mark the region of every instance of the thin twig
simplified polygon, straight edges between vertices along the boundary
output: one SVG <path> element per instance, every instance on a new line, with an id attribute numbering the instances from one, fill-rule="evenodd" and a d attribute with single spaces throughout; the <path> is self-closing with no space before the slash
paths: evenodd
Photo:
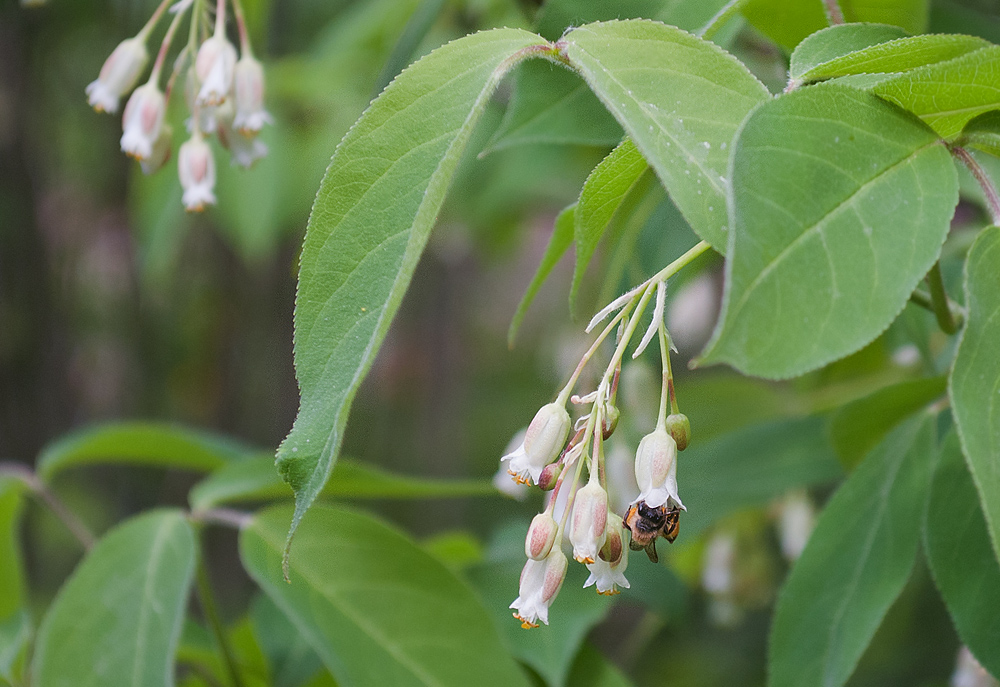
<path id="1" fill-rule="evenodd" d="M 89 529 L 49 488 L 31 469 L 19 463 L 13 462 L 1 462 L 0 467 L 0 476 L 7 476 L 18 480 L 25 484 L 33 494 L 39 498 L 63 523 L 85 550 L 89 551 L 95 543 L 95 538 Z"/>
<path id="2" fill-rule="evenodd" d="M 846 23 L 844 15 L 837 0 L 823 0 L 824 7 L 827 18 L 830 25 L 840 25 Z"/>
<path id="3" fill-rule="evenodd" d="M 249 525 L 252 519 L 252 515 L 243 511 L 223 508 L 211 508 L 213 509 L 197 510 L 192 512 L 190 516 L 191 520 L 207 524 L 215 524 L 234 528 L 239 530 Z"/>
<path id="4" fill-rule="evenodd" d="M 989 208 L 993 225 L 1000 226 L 1000 196 L 988 173 L 967 150 L 959 146 L 951 147 L 951 153 L 966 166 L 982 189 L 986 198 Z"/>

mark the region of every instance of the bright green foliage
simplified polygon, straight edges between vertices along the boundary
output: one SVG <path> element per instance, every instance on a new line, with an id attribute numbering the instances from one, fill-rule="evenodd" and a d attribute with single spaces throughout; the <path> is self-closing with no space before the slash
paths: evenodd
<path id="1" fill-rule="evenodd" d="M 826 505 L 802 555 L 790 573 L 777 604 L 770 642 L 769 687 L 816 685 L 838 687 L 846 682 L 886 613 L 906 584 L 917 552 L 920 518 L 925 500 L 934 452 L 934 418 L 926 416 L 906 421 L 871 452 Z"/>
<path id="2" fill-rule="evenodd" d="M 995 610 L 1000 607 L 1000 568 L 991 548 L 986 524 L 973 481 L 964 461 L 957 433 L 951 432 L 945 439 L 929 496 L 925 523 L 926 553 L 936 583 L 947 605 L 962 641 L 992 674 L 1000 674 L 1000 617 Z"/>
<path id="3" fill-rule="evenodd" d="M 745 373 L 774 379 L 799 375 L 856 351 L 879 335 L 903 308 L 915 286 L 935 262 L 948 231 L 957 196 L 957 176 L 949 154 L 933 132 L 899 110 L 870 95 L 831 84 L 792 92 L 756 110 L 746 123 L 734 152 L 732 189 L 733 227 L 729 245 L 723 313 L 702 362 L 727 362 Z"/>
<path id="4" fill-rule="evenodd" d="M 952 370 L 949 389 L 955 420 L 969 466 L 978 491 L 995 550 L 1000 552 L 1000 402 L 1000 358 L 997 354 L 997 343 L 1000 339 L 1000 228 L 992 227 L 982 232 L 969 251 L 965 269 L 965 286 L 968 317 Z"/>
<path id="5" fill-rule="evenodd" d="M 696 440 L 678 457 L 678 482 L 681 496 L 689 511 L 680 518 L 684 536 L 694 536 L 712 523 L 741 508 L 763 505 L 793 488 L 833 483 L 844 473 L 822 435 L 822 421 L 818 418 L 805 418 L 755 425 L 703 443 Z"/>
<path id="6" fill-rule="evenodd" d="M 794 83 L 801 84 L 825 79 L 864 74 L 903 73 L 925 66 L 950 60 L 989 46 L 988 42 L 978 37 L 959 35 L 926 35 L 902 38 L 899 28 L 885 26 L 856 24 L 830 27 L 807 38 L 796 49 L 791 58 L 790 77 Z"/>
<path id="7" fill-rule="evenodd" d="M 576 204 L 573 204 L 563 210 L 557 217 L 554 223 L 552 234 L 541 261 L 519 304 L 511 322 L 508 332 L 508 346 L 513 348 L 517 333 L 530 306 L 544 282 L 569 247 L 573 240 L 576 225 L 575 218 Z"/>
<path id="8" fill-rule="evenodd" d="M 991 154 L 995 156 L 1000 156 L 1000 111 L 991 111 L 976 117 L 968 122 L 963 130 L 959 143 L 963 145 L 967 145 Z"/>
<path id="9" fill-rule="evenodd" d="M 519 30 L 494 30 L 463 38 L 433 52 L 400 74 L 358 121 L 338 147 L 317 195 L 302 251 L 295 316 L 295 364 L 302 398 L 299 413 L 291 432 L 278 450 L 278 468 L 297 496 L 290 535 L 327 480 L 337 457 L 353 396 L 371 364 L 405 292 L 472 129 L 499 80 L 530 49 L 544 44 L 538 36 Z"/>
<path id="10" fill-rule="evenodd" d="M 0 477 L 0 681 L 7 680 L 12 682 L 16 664 L 30 636 L 31 623 L 25 609 L 24 576 L 19 534 L 23 485 L 20 481 Z"/>
<path id="11" fill-rule="evenodd" d="M 869 451 L 875 447 L 895 425 L 946 393 L 946 377 L 935 377 L 925 379 L 911 380 L 888 386 L 842 407 L 832 416 L 829 432 L 832 445 L 842 463 L 849 469 L 853 469 Z"/>
<path id="12" fill-rule="evenodd" d="M 607 227 L 627 196 L 636 186 L 649 167 L 645 159 L 630 139 L 626 139 L 596 167 L 585 182 L 576 206 L 574 236 L 576 247 L 576 262 L 570 294 L 571 310 L 591 259 Z"/>
<path id="13" fill-rule="evenodd" d="M 739 62 L 717 46 L 677 29 L 653 22 L 636 20 L 595 24 L 573 30 L 563 38 L 565 55 L 620 123 L 658 175 L 673 200 L 696 233 L 721 252 L 725 249 L 727 220 L 725 194 L 729 149 L 738 126 L 754 106 L 770 97 L 762 84 Z"/>
<path id="14" fill-rule="evenodd" d="M 66 436 L 43 449 L 37 463 L 38 475 L 48 482 L 58 473 L 66 469 L 84 465 L 126 464 L 162 467 L 204 472 L 208 472 L 240 459 L 247 454 L 248 449 L 233 440 L 208 433 L 163 423 L 127 422 L 100 425 L 84 429 Z"/>
<path id="15" fill-rule="evenodd" d="M 527 684 L 515 662 L 500 649 L 501 642 L 487 616 L 470 591 L 450 571 L 397 532 L 362 514 L 317 505 L 301 524 L 296 539 L 296 555 L 290 559 L 290 585 L 282 579 L 282 554 L 291 508 L 272 508 L 258 514 L 240 537 L 241 558 L 249 573 L 303 634 L 338 681 L 360 687 L 388 685 L 440 687 L 493 686 L 522 686 Z"/>
<path id="16" fill-rule="evenodd" d="M 497 495 L 496 488 L 488 480 L 448 480 L 414 477 L 390 473 L 376 466 L 344 458 L 338 462 L 338 467 L 321 491 L 322 496 L 333 498 L 367 499 L 376 498 L 408 499 Z M 290 498 L 294 494 L 274 470 L 274 463 L 270 456 L 262 456 L 227 465 L 200 482 L 191 490 L 189 500 L 193 510 L 202 510 L 226 504 L 259 502 Z"/>
<path id="17" fill-rule="evenodd" d="M 111 685 L 126 687 L 172 687 L 174 683 L 174 655 L 179 639 L 195 565 L 195 541 L 192 529 L 181 512 L 161 510 L 143 514 L 112 530 L 90 551 L 58 595 L 40 627 L 32 665 L 32 685 L 39 687 L 104 687 Z"/>
<path id="18" fill-rule="evenodd" d="M 950 60 L 916 69 L 876 85 L 873 89 L 874 93 L 916 114 L 944 138 L 951 138 L 959 134 L 967 122 L 982 113 L 1000 108 L 1000 46 L 990 46 Z"/>

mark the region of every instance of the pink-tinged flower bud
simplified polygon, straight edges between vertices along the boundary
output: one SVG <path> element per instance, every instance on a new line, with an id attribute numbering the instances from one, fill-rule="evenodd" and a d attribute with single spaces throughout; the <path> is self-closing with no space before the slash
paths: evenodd
<path id="1" fill-rule="evenodd" d="M 606 414 L 602 421 L 603 429 L 602 439 L 606 440 L 609 439 L 612 435 L 617 427 L 620 416 L 620 411 L 616 406 L 609 404 L 606 407 Z"/>
<path id="2" fill-rule="evenodd" d="M 140 165 L 144 174 L 149 175 L 154 173 L 160 169 L 170 158 L 172 145 L 172 135 L 173 131 L 171 125 L 165 124 L 161 127 L 160 133 L 153 145 L 152 152 L 149 158 L 140 161 Z"/>
<path id="3" fill-rule="evenodd" d="M 131 38 L 121 42 L 106 60 L 97 79 L 89 84 L 85 90 L 88 97 L 88 103 L 98 112 L 117 112 L 121 96 L 132 89 L 148 62 L 148 55 L 145 42 L 137 38 Z"/>
<path id="4" fill-rule="evenodd" d="M 557 461 L 546 466 L 541 472 L 537 482 L 538 487 L 543 491 L 551 491 L 556 485 L 557 481 L 563 470 L 563 465 Z"/>
<path id="5" fill-rule="evenodd" d="M 558 547 L 554 547 L 544 560 L 529 559 L 524 567 L 520 578 L 519 595 L 509 607 L 515 609 L 514 617 L 521 621 L 522 627 L 526 629 L 538 627 L 538 619 L 548 625 L 548 608 L 558 593 L 565 578 L 567 567 L 567 559 Z"/>
<path id="6" fill-rule="evenodd" d="M 686 415 L 682 414 L 671 414 L 666 419 L 666 427 L 667 431 L 675 441 L 679 452 L 686 449 L 689 444 L 691 434 L 690 423 Z"/>
<path id="7" fill-rule="evenodd" d="M 636 454 L 635 467 L 635 475 L 640 492 L 638 500 L 644 501 L 648 507 L 657 508 L 672 501 L 672 505 L 678 508 L 685 509 L 678 496 L 676 473 L 677 444 L 666 430 L 658 428 L 641 440 Z"/>
<path id="8" fill-rule="evenodd" d="M 589 564 L 595 562 L 601 549 L 605 545 L 608 514 L 608 497 L 604 489 L 597 482 L 591 482 L 578 490 L 571 515 L 569 539 L 572 544 L 574 557 L 577 561 Z"/>
<path id="9" fill-rule="evenodd" d="M 236 64 L 234 72 L 234 89 L 235 111 L 234 128 L 245 136 L 252 137 L 260 131 L 264 124 L 272 121 L 270 116 L 264 108 L 264 72 L 260 63 L 250 55 L 244 55 Z"/>
<path id="10" fill-rule="evenodd" d="M 201 212 L 206 205 L 213 205 L 217 202 L 214 195 L 215 173 L 215 165 L 211 150 L 199 133 L 180 146 L 178 161 L 178 171 L 183 193 L 182 201 L 187 211 Z"/>
<path id="11" fill-rule="evenodd" d="M 528 428 L 523 443 L 514 451 L 504 456 L 501 460 L 509 460 L 508 471 L 519 482 L 532 482 L 537 483 L 543 469 L 560 455 L 565 444 L 571 427 L 571 420 L 564 406 L 553 402 L 542 407 L 536 414 Z"/>
<path id="12" fill-rule="evenodd" d="M 525 551 L 527 558 L 535 560 L 541 560 L 547 557 L 556 539 L 558 531 L 558 525 L 548 512 L 543 512 L 536 515 L 532 521 L 527 534 L 525 544 Z"/>
<path id="13" fill-rule="evenodd" d="M 590 575 L 584 585 L 585 588 L 595 584 L 598 592 L 603 595 L 611 595 L 619 593 L 619 587 L 628 589 L 630 585 L 624 574 L 628 565 L 628 547 L 624 545 L 623 528 L 622 519 L 614 513 L 609 513 L 608 518 L 606 541 L 594 563 L 587 565 Z"/>
<path id="14" fill-rule="evenodd" d="M 163 123 L 165 110 L 165 97 L 155 84 L 148 83 L 135 90 L 127 102 L 123 116 L 123 134 L 120 141 L 122 151 L 137 160 L 146 160 L 152 156 L 154 146 L 160 134 Z"/>
<path id="15" fill-rule="evenodd" d="M 235 47 L 223 36 L 219 35 L 207 39 L 199 48 L 195 62 L 195 70 L 200 86 L 197 98 L 198 105 L 218 105 L 227 99 L 232 88 L 234 72 L 237 57 Z"/>

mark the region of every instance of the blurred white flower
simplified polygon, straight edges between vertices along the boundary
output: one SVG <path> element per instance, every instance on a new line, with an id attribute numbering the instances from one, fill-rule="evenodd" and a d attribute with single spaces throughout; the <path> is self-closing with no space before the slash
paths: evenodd
<path id="1" fill-rule="evenodd" d="M 121 97 L 133 88 L 148 62 L 148 54 L 144 40 L 136 37 L 122 41 L 109 56 L 101 68 L 98 79 L 90 83 L 85 90 L 90 105 L 99 112 L 117 113 Z"/>
<path id="2" fill-rule="evenodd" d="M 208 145 L 203 139 L 200 133 L 196 133 L 193 137 L 184 143 L 179 149 L 178 171 L 183 193 L 182 201 L 187 211 L 192 212 L 201 212 L 206 205 L 213 205 L 217 202 L 214 193 L 215 177 L 215 165 L 212 153 Z"/>
<path id="3" fill-rule="evenodd" d="M 154 146 L 159 138 L 164 119 L 165 105 L 164 95 L 154 83 L 147 83 L 134 91 L 126 105 L 123 117 L 123 134 L 120 141 L 122 151 L 135 159 L 144 160 L 152 156 Z"/>

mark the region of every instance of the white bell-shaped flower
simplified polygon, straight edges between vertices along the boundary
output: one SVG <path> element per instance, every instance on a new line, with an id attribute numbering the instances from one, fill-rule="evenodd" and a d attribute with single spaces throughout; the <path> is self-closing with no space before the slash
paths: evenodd
<path id="1" fill-rule="evenodd" d="M 251 56 L 244 54 L 236 64 L 234 72 L 234 91 L 235 111 L 234 128 L 246 137 L 251 137 L 257 134 L 266 123 L 271 123 L 271 118 L 269 114 L 264 108 L 264 72 L 260 62 Z"/>
<path id="2" fill-rule="evenodd" d="M 640 491 L 638 500 L 653 508 L 667 505 L 686 510 L 678 495 L 676 475 L 677 444 L 665 429 L 658 428 L 642 439 L 637 450 L 635 464 L 636 481 Z"/>
<path id="3" fill-rule="evenodd" d="M 268 156 L 268 146 L 256 137 L 249 137 L 231 128 L 231 122 L 219 119 L 216 131 L 220 143 L 230 151 L 231 165 L 238 165 L 246 169 L 251 168 L 258 160 Z"/>
<path id="4" fill-rule="evenodd" d="M 534 517 L 527 533 L 525 544 L 525 551 L 527 558 L 535 560 L 541 560 L 547 557 L 556 539 L 558 532 L 558 525 L 550 513 L 546 511 L 538 514 Z"/>
<path id="5" fill-rule="evenodd" d="M 216 176 L 214 159 L 211 150 L 200 134 L 196 132 L 193 137 L 180 146 L 178 160 L 178 172 L 183 192 L 182 201 L 187 211 L 192 212 L 200 212 L 208 205 L 214 205 L 216 201 L 214 190 Z"/>
<path id="6" fill-rule="evenodd" d="M 133 88 L 148 62 L 148 54 L 144 40 L 137 38 L 130 38 L 121 42 L 106 60 L 101 69 L 98 78 L 87 86 L 85 90 L 88 97 L 88 103 L 98 112 L 117 112 L 121 97 Z"/>
<path id="7" fill-rule="evenodd" d="M 508 472 L 519 482 L 537 482 L 542 470 L 559 456 L 566 442 L 570 430 L 571 422 L 569 415 L 564 406 L 554 402 L 541 407 L 529 425 L 523 442 L 517 449 L 504 456 L 501 460 L 509 461 Z"/>
<path id="8" fill-rule="evenodd" d="M 197 97 L 198 104 L 214 106 L 220 104 L 228 98 L 232 88 L 237 55 L 235 47 L 221 34 L 207 39 L 199 48 L 195 62 L 195 70 L 200 86 Z"/>
<path id="9" fill-rule="evenodd" d="M 599 551 L 605 545 L 608 516 L 608 499 L 606 491 L 595 481 L 591 481 L 577 492 L 570 518 L 570 530 L 569 537 L 573 547 L 574 558 L 579 562 L 590 564 L 597 560 Z"/>
<path id="10" fill-rule="evenodd" d="M 159 138 L 164 119 L 165 107 L 165 99 L 163 94 L 154 83 L 148 83 L 135 90 L 126 105 L 123 116 L 123 134 L 120 141 L 122 151 L 137 160 L 146 160 L 152 156 L 154 146 Z"/>
<path id="11" fill-rule="evenodd" d="M 542 560 L 529 559 L 523 569 L 520 578 L 519 595 L 509 607 L 515 610 L 514 617 L 521 621 L 523 628 L 538 627 L 538 620 L 548 625 L 548 608 L 558 593 L 564 580 L 568 564 L 566 557 L 558 547 L 553 547 L 547 557 Z"/>
<path id="12" fill-rule="evenodd" d="M 585 588 L 596 584 L 597 592 L 603 595 L 613 595 L 619 593 L 619 588 L 629 588 L 630 585 L 624 574 L 628 566 L 628 548 L 624 543 L 622 519 L 614 513 L 609 513 L 608 518 L 606 541 L 594 563 L 586 564 L 590 574 L 584 585 Z"/>

